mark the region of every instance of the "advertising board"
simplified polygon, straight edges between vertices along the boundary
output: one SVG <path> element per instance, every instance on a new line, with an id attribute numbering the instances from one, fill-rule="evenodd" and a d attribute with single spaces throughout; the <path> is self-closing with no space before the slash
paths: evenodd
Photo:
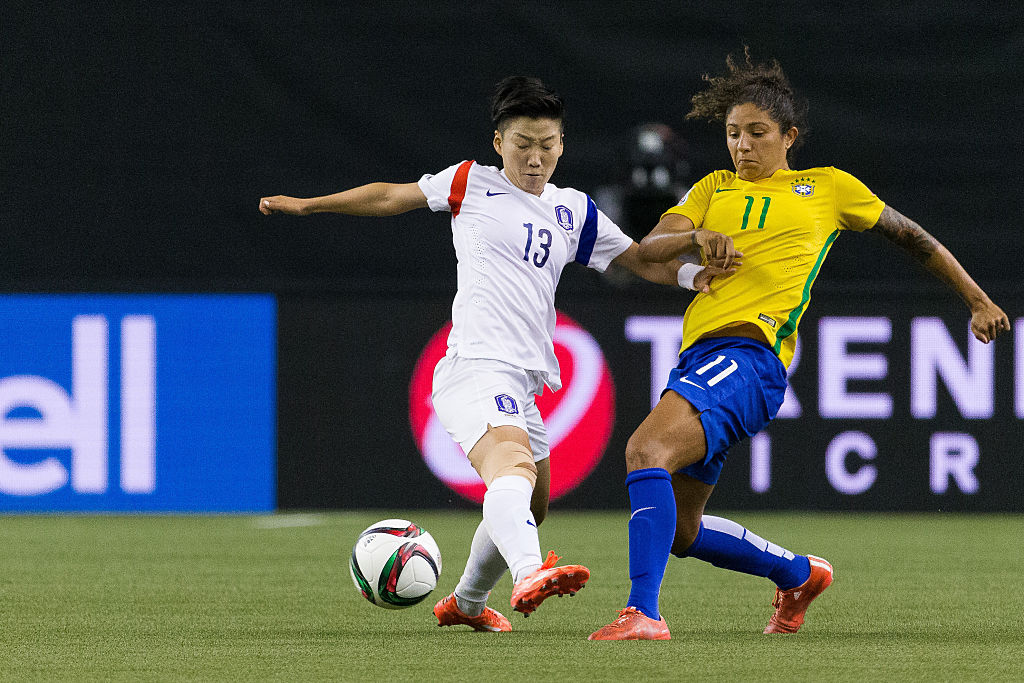
<path id="1" fill-rule="evenodd" d="M 246 295 L 12 295 L 0 297 L 0 509 L 11 511 L 170 511 L 191 512 L 271 510 L 275 505 L 275 301 L 271 296 Z"/>

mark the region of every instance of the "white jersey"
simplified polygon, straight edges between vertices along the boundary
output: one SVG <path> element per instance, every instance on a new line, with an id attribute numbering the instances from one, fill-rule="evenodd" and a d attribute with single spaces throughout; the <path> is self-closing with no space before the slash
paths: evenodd
<path id="1" fill-rule="evenodd" d="M 540 197 L 516 188 L 501 170 L 466 160 L 434 175 L 426 174 L 417 182 L 433 211 L 451 211 L 453 239 L 457 258 L 458 290 L 452 306 L 453 327 L 448 339 L 448 353 L 461 357 L 494 359 L 544 373 L 545 383 L 554 391 L 561 386 L 553 339 L 556 317 L 554 306 L 555 290 L 564 266 L 572 261 L 602 271 L 633 243 L 583 192 L 547 184 Z"/>

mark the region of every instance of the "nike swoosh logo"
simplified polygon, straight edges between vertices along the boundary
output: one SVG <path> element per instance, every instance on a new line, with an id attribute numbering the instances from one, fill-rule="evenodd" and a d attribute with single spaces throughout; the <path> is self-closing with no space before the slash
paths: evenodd
<path id="1" fill-rule="evenodd" d="M 732 191 L 738 191 L 739 188 L 717 188 L 714 193 L 718 193 Z"/>
<path id="2" fill-rule="evenodd" d="M 702 390 L 706 390 L 705 388 L 698 384 L 692 381 L 687 379 L 686 377 L 681 377 L 680 381 L 694 386 Z"/>
<path id="3" fill-rule="evenodd" d="M 630 520 L 631 520 L 639 513 L 646 510 L 652 510 L 657 508 L 653 506 L 648 506 L 650 507 L 646 507 L 640 508 L 634 511 L 631 515 Z"/>
<path id="4" fill-rule="evenodd" d="M 506 192 L 493 192 L 489 190 L 486 192 L 486 196 L 490 197 L 500 195 L 504 195 L 509 193 Z"/>
<path id="5" fill-rule="evenodd" d="M 536 524 L 530 520 L 528 520 L 527 519 L 526 524 L 535 528 L 536 528 Z"/>

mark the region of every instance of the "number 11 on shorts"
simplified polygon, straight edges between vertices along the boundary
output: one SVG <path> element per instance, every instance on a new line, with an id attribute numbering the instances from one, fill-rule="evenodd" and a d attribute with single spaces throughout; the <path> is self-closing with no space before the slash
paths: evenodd
<path id="1" fill-rule="evenodd" d="M 739 367 L 735 360 L 731 360 L 728 366 L 721 370 L 715 375 L 707 381 L 707 385 L 710 387 L 715 385 L 732 373 Z M 703 366 L 696 371 L 696 375 L 703 375 L 714 368 L 720 365 L 727 358 L 723 355 L 719 355 L 715 360 Z"/>

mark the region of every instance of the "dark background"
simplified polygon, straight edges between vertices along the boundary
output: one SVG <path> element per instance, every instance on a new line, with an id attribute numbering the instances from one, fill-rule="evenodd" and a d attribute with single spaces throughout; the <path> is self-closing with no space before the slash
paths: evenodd
<path id="1" fill-rule="evenodd" d="M 260 216 L 256 200 L 267 194 L 317 195 L 376 180 L 407 182 L 466 158 L 497 165 L 486 100 L 496 80 L 513 73 L 537 74 L 567 100 L 566 150 L 553 182 L 592 192 L 628 184 L 633 128 L 648 121 L 669 124 L 678 134 L 689 171 L 676 179 L 685 186 L 729 162 L 720 128 L 682 119 L 704 72 L 721 73 L 726 55 L 749 44 L 756 59 L 777 58 L 811 105 L 811 132 L 795 166 L 833 165 L 855 174 L 882 198 L 936 235 L 998 301 L 1019 302 L 1022 210 L 1024 11 L 1015 3 L 908 2 L 850 6 L 808 3 L 486 2 L 302 3 L 273 7 L 247 3 L 5 3 L 0 12 L 0 241 L 4 291 L 270 291 L 280 301 L 279 456 L 282 483 L 298 476 L 282 504 L 346 504 L 336 495 L 305 500 L 300 493 L 332 485 L 306 462 L 333 458 L 351 435 L 409 430 L 379 414 L 367 425 L 354 384 L 384 385 L 407 372 L 414 352 L 388 339 L 433 333 L 445 320 L 435 302 L 415 316 L 417 302 L 447 300 L 454 292 L 455 266 L 447 216 L 418 212 L 388 219 Z M 835 249 L 815 285 L 816 296 L 896 297 L 901 307 L 927 296 L 955 312 L 957 300 L 896 249 L 869 235 Z M 603 301 L 632 301 L 640 312 L 660 290 L 569 268 L 559 296 L 600 309 Z M 378 367 L 330 362 L 350 341 L 373 337 Z M 686 300 L 668 299 L 668 305 L 679 311 Z"/>
<path id="2" fill-rule="evenodd" d="M 997 341 L 993 350 L 994 415 L 986 419 L 964 418 L 944 380 L 937 381 L 935 417 L 915 419 L 911 412 L 911 319 L 923 317 L 942 318 L 961 358 L 966 359 L 967 319 L 952 294 L 911 298 L 895 294 L 859 300 L 840 295 L 817 294 L 800 324 L 801 357 L 789 379 L 802 410 L 800 418 L 776 418 L 765 431 L 771 440 L 771 488 L 757 493 L 751 485 L 749 440 L 732 448 L 710 505 L 718 509 L 945 510 L 1022 510 L 1020 484 L 1024 479 L 1021 419 L 1024 405 L 1015 406 L 1014 380 L 1024 376 L 1024 343 L 1017 350 L 1010 335 Z M 402 297 L 370 294 L 362 297 L 314 297 L 300 302 L 290 298 L 280 305 L 279 506 L 383 508 L 397 500 L 410 507 L 479 507 L 460 498 L 435 478 L 419 454 L 409 423 L 409 383 L 417 360 L 430 338 L 448 318 L 451 304 L 446 296 L 425 294 Z M 631 316 L 679 316 L 690 294 L 666 290 L 640 301 L 627 290 L 600 296 L 559 295 L 558 306 L 589 332 L 601 347 L 614 382 L 616 420 L 604 457 L 586 480 L 553 505 L 566 508 L 622 507 L 626 506 L 624 449 L 630 434 L 650 411 L 651 344 L 625 340 L 625 320 Z M 890 418 L 827 418 L 820 416 L 818 322 L 824 315 L 886 317 L 892 321 L 892 339 L 886 343 L 850 343 L 845 353 L 883 355 L 887 363 L 886 380 L 849 380 L 848 392 L 888 393 L 894 407 Z M 981 453 L 974 471 L 980 489 L 970 496 L 952 484 L 943 495 L 930 492 L 930 439 L 934 433 L 970 434 Z M 851 453 L 843 461 L 851 474 L 867 463 L 877 470 L 877 479 L 868 491 L 855 495 L 841 494 L 828 481 L 824 454 L 839 434 L 852 431 L 867 433 L 878 451 L 875 459 L 865 462 Z M 833 251 L 856 252 L 863 236 L 842 234 Z M 1024 311 L 1024 295 L 1006 301 L 1014 311 Z M 1024 317 L 1016 316 L 1017 336 L 1024 330 Z M 339 336 L 337 330 L 349 328 L 359 333 Z M 557 453 L 551 463 L 553 471 L 560 467 Z"/>

